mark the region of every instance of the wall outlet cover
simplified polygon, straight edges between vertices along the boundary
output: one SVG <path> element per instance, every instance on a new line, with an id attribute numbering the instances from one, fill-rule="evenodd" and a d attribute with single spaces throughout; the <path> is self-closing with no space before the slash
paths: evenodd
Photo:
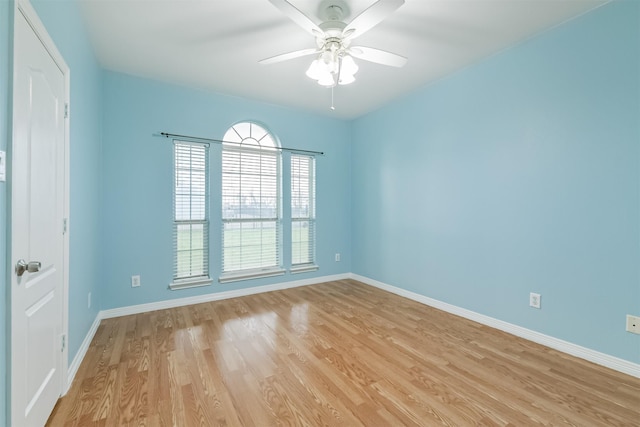
<path id="1" fill-rule="evenodd" d="M 541 296 L 540 294 L 531 292 L 530 294 L 529 305 L 534 308 L 540 309 L 541 307 Z"/>
<path id="2" fill-rule="evenodd" d="M 627 315 L 626 318 L 626 331 L 629 332 L 636 334 L 640 334 L 640 316 Z"/>
<path id="3" fill-rule="evenodd" d="M 135 276 L 131 276 L 131 286 L 134 287 L 138 287 L 142 284 L 141 283 L 140 275 L 133 275 Z"/>

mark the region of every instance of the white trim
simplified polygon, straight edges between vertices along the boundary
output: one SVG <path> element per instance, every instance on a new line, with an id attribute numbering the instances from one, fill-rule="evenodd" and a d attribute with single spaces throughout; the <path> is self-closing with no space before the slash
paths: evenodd
<path id="1" fill-rule="evenodd" d="M 64 394 L 66 394 L 71 386 L 77 372 L 96 333 L 102 319 L 101 316 L 101 311 L 96 316 L 93 323 L 83 341 L 68 369 L 68 373 L 65 386 Z"/>
<path id="2" fill-rule="evenodd" d="M 319 266 L 315 264 L 302 264 L 304 265 L 292 266 L 290 269 L 290 274 L 297 274 L 316 271 L 319 269 Z"/>
<path id="3" fill-rule="evenodd" d="M 168 286 L 170 290 L 176 290 L 207 286 L 212 284 L 213 280 L 208 277 L 207 278 L 187 279 L 179 279 L 172 282 Z"/>
<path id="4" fill-rule="evenodd" d="M 632 362 L 587 348 L 550 336 L 459 307 L 406 290 L 363 276 L 351 273 L 350 278 L 366 284 L 453 314 L 537 343 L 568 354 L 609 368 L 635 377 L 640 378 L 640 365 Z"/>
<path id="5" fill-rule="evenodd" d="M 168 300 L 104 310 L 100 312 L 100 318 L 104 319 L 148 312 L 151 311 L 178 307 L 188 305 L 227 299 L 293 288 L 312 285 L 325 282 L 349 279 L 351 275 L 348 273 L 335 275 L 319 277 L 294 281 L 284 282 L 276 284 L 253 287 L 189 297 Z"/>
<path id="6" fill-rule="evenodd" d="M 285 269 L 278 267 L 274 268 L 256 269 L 242 270 L 238 272 L 225 273 L 220 275 L 219 280 L 218 278 L 219 283 L 226 283 L 245 280 L 270 277 L 283 275 L 287 272 Z"/>

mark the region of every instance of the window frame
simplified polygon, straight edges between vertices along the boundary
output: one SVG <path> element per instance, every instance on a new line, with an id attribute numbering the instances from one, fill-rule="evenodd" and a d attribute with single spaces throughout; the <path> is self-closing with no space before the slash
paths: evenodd
<path id="1" fill-rule="evenodd" d="M 291 186 L 290 190 L 291 210 L 291 265 L 290 272 L 294 274 L 319 270 L 316 260 L 316 161 L 315 156 L 302 154 L 292 153 L 290 157 L 290 176 Z M 294 250 L 295 245 L 302 243 L 300 240 L 294 241 L 296 223 L 304 223 L 307 222 L 308 238 L 308 246 L 306 252 L 308 259 L 304 262 L 294 262 L 296 254 Z M 294 204 L 303 200 L 302 194 L 308 195 L 307 205 L 308 207 L 306 215 L 294 215 L 299 211 Z M 294 175 L 294 163 L 297 158 L 299 163 L 303 158 L 308 164 L 308 174 L 304 178 L 300 172 L 300 165 L 297 166 L 298 173 Z M 301 181 L 305 178 L 309 187 L 303 190 Z M 296 198 L 296 189 L 298 193 Z"/>
<path id="2" fill-rule="evenodd" d="M 210 285 L 212 282 L 209 265 L 210 243 L 209 235 L 210 223 L 209 213 L 210 209 L 209 144 L 205 144 L 174 140 L 173 155 L 174 172 L 173 179 L 172 200 L 173 220 L 172 224 L 173 232 L 172 236 L 173 242 L 173 264 L 172 281 L 169 285 L 169 289 L 174 290 Z M 180 267 L 179 252 L 202 250 L 202 274 L 183 276 L 179 275 Z M 196 249 L 192 247 L 188 250 L 180 249 L 180 241 L 179 232 L 180 226 L 202 226 L 202 249 Z M 178 190 L 180 179 L 185 177 L 180 177 L 179 158 L 183 158 L 185 147 L 189 147 L 188 161 L 189 180 L 188 184 L 189 190 L 188 194 L 180 193 Z M 195 195 L 191 192 L 194 185 L 194 148 L 203 150 L 196 154 L 201 160 L 201 176 L 195 179 L 201 180 L 204 188 Z M 178 201 L 179 196 L 187 196 L 189 209 L 189 216 L 193 215 L 193 203 L 200 205 L 201 213 L 199 218 L 178 219 L 178 210 L 184 208 L 184 201 Z M 199 203 L 193 201 L 195 197 L 204 199 Z M 193 235 L 190 235 L 190 242 Z"/>

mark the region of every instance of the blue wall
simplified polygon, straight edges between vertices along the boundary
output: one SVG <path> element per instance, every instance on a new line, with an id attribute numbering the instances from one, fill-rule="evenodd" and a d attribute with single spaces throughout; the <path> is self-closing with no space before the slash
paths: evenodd
<path id="1" fill-rule="evenodd" d="M 639 2 L 623 1 L 607 5 L 427 87 L 353 123 L 352 183 L 353 193 L 353 272 L 636 363 L 640 362 L 640 336 L 624 332 L 625 314 L 640 314 L 640 60 Z M 542 293 L 542 310 L 528 308 L 528 292 Z"/>
<path id="2" fill-rule="evenodd" d="M 0 182 L 0 424 L 7 422 L 6 418 L 7 382 L 8 338 L 10 334 L 8 328 L 8 309 L 9 293 L 7 265 L 7 240 L 6 236 L 7 194 L 7 186 L 6 182 Z M 6 152 L 10 135 L 10 117 L 9 113 L 11 100 L 10 95 L 10 78 L 12 59 L 11 52 L 13 3 L 8 1 L 0 1 L 0 150 Z"/>
<path id="3" fill-rule="evenodd" d="M 210 93 L 192 90 L 107 71 L 104 81 L 103 206 L 104 279 L 101 297 L 105 309 L 289 281 L 349 272 L 350 268 L 350 127 L 348 122 L 325 118 L 271 105 Z M 222 284 L 216 283 L 220 273 L 220 225 L 221 206 L 220 145 L 213 144 L 210 151 L 211 177 L 211 195 L 210 272 L 214 282 L 212 286 L 176 291 L 167 290 L 172 278 L 172 215 L 173 147 L 171 141 L 152 136 L 159 131 L 221 139 L 228 128 L 237 122 L 247 120 L 257 121 L 266 125 L 284 146 L 326 152 L 317 158 L 317 261 L 320 267 L 317 272 Z M 131 288 L 130 277 L 140 273 L 142 285 L 138 288 Z M 283 163 L 283 187 L 287 187 L 288 161 Z M 289 247 L 285 243 L 284 260 L 286 266 L 290 258 Z M 343 255 L 340 264 L 333 261 L 336 251 Z M 286 243 L 290 224 L 285 222 L 283 227 Z"/>
<path id="4" fill-rule="evenodd" d="M 69 362 L 72 361 L 91 326 L 100 308 L 98 299 L 102 269 L 101 258 L 101 215 L 100 202 L 101 168 L 102 71 L 95 58 L 76 2 L 69 1 L 40 0 L 31 2 L 71 70 L 70 129 L 70 197 L 69 312 L 69 333 L 68 346 Z M 93 302 L 91 308 L 87 309 L 87 294 L 92 293 Z"/>

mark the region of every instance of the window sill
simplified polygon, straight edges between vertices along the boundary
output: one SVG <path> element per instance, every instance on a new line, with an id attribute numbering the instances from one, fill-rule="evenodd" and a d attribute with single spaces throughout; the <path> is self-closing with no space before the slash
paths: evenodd
<path id="1" fill-rule="evenodd" d="M 218 280 L 221 283 L 226 283 L 245 280 L 268 277 L 283 275 L 285 274 L 286 270 L 279 268 L 269 269 L 247 270 L 231 273 L 227 273 L 220 276 Z"/>
<path id="2" fill-rule="evenodd" d="M 319 268 L 319 266 L 314 264 L 303 264 L 305 265 L 294 266 L 296 267 L 291 267 L 290 272 L 292 274 L 296 274 L 310 272 L 317 271 Z"/>
<path id="3" fill-rule="evenodd" d="M 192 288 L 206 286 L 211 285 L 213 281 L 210 277 L 202 277 L 201 278 L 183 279 L 175 280 L 169 284 L 169 290 L 176 290 Z"/>

